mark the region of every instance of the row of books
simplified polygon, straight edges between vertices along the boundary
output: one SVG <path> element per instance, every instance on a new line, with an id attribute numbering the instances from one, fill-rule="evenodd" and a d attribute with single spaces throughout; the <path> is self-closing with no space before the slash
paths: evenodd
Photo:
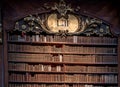
<path id="1" fill-rule="evenodd" d="M 114 47 L 91 47 L 77 46 L 69 46 L 65 45 L 67 46 L 63 46 L 63 48 L 65 51 L 66 52 L 72 52 L 85 53 L 116 53 L 117 51 L 118 50 Z"/>
<path id="2" fill-rule="evenodd" d="M 45 35 L 47 36 L 43 35 L 31 35 L 33 36 L 25 35 L 24 36 L 18 35 L 9 35 L 8 33 L 8 40 L 19 41 L 25 41 L 40 42 L 64 42 L 79 43 L 94 43 L 98 44 L 96 43 L 101 44 L 109 44 L 107 45 L 112 44 L 117 44 L 117 38 L 107 37 L 91 37 L 77 36 L 71 36 L 63 37 L 55 35 Z"/>
<path id="3" fill-rule="evenodd" d="M 65 86 L 64 84 L 9 84 L 9 87 L 67 87 L 69 86 Z M 78 86 L 73 86 L 76 87 Z"/>
<path id="4" fill-rule="evenodd" d="M 111 55 L 112 56 L 106 55 L 102 55 L 104 56 L 100 55 L 75 55 L 69 54 L 71 55 L 67 54 L 69 55 L 63 54 L 65 55 L 59 54 L 36 54 L 38 55 L 34 54 L 20 53 L 8 53 L 8 60 L 15 61 L 26 61 L 41 62 L 61 62 L 65 63 L 63 62 L 75 63 L 73 62 L 78 63 L 117 63 L 118 59 L 117 56 L 113 56 Z"/>
<path id="5" fill-rule="evenodd" d="M 63 65 L 54 65 L 46 64 L 48 65 L 42 64 L 35 64 L 21 63 L 9 63 L 9 67 L 8 65 L 9 70 L 15 70 L 22 71 L 20 70 L 25 71 L 50 71 L 48 72 L 53 71 L 58 71 L 56 72 L 60 71 L 64 71 L 67 72 L 65 71 L 70 72 L 89 72 L 87 73 L 92 72 L 109 72 L 107 73 L 112 72 L 117 72 L 118 70 L 118 68 L 114 66 L 88 66 L 74 65 L 65 65 L 63 68 Z"/>
<path id="6" fill-rule="evenodd" d="M 58 82 L 73 83 L 86 83 L 84 82 L 89 83 L 117 83 L 118 81 L 118 75 L 114 75 L 110 74 L 106 75 L 103 75 L 99 74 L 101 75 L 93 74 L 64 74 L 66 75 L 60 74 L 28 74 L 30 73 L 23 74 L 11 73 L 9 76 L 9 81 L 12 82 L 16 81 L 19 82 L 23 82 L 27 81 L 32 82 Z"/>
<path id="7" fill-rule="evenodd" d="M 59 54 L 39 54 L 35 55 L 37 54 L 33 54 L 19 53 L 8 53 L 8 59 L 14 61 L 22 61 L 20 60 L 25 61 L 30 61 L 37 62 L 35 61 L 40 62 L 63 62 L 63 55 Z"/>
<path id="8" fill-rule="evenodd" d="M 114 67 L 106 66 L 85 66 L 71 65 L 72 66 L 68 65 L 70 66 L 66 65 L 65 67 L 65 71 L 72 72 L 87 72 L 85 73 L 89 72 L 87 73 L 94 72 L 102 73 L 105 72 L 103 73 L 108 72 L 108 73 L 111 72 L 117 72 L 118 70 L 118 68 L 113 66 Z"/>
<path id="9" fill-rule="evenodd" d="M 94 83 L 117 83 L 118 81 L 117 82 L 118 76 L 116 75 L 111 75 L 113 74 L 109 75 L 104 75 L 90 74 L 67 74 L 69 75 L 65 75 L 65 82 L 72 82 L 70 83 L 74 82 L 78 83 L 76 82 L 80 83 L 78 82 L 85 83 L 83 82 Z"/>
<path id="10" fill-rule="evenodd" d="M 118 86 L 96 86 L 96 85 L 82 85 L 82 86 L 79 86 L 79 85 L 76 86 L 75 87 L 118 87 Z M 73 87 L 74 87 L 74 86 Z"/>
<path id="11" fill-rule="evenodd" d="M 66 62 L 79 62 L 83 63 L 81 62 L 85 63 L 83 62 L 94 63 L 117 63 L 117 56 L 113 56 L 105 55 L 107 56 L 97 55 L 63 55 L 63 61 Z"/>
<path id="12" fill-rule="evenodd" d="M 102 86 L 90 85 L 84 84 L 86 85 L 80 84 L 75 84 L 71 85 L 67 84 L 9 84 L 9 87 L 119 87 L 117 86 Z"/>
<path id="13" fill-rule="evenodd" d="M 9 76 L 9 81 L 15 81 L 22 82 L 26 81 L 37 82 L 44 82 L 42 81 L 46 82 L 44 81 L 51 82 L 60 82 L 64 81 L 64 75 L 62 74 L 31 74 L 29 73 L 23 74 L 11 73 Z"/>
<path id="14" fill-rule="evenodd" d="M 14 44 L 10 44 L 8 45 L 8 49 L 9 51 L 13 51 L 28 52 L 40 52 L 44 53 L 49 52 L 65 52 L 80 53 L 90 53 L 88 54 L 93 53 L 117 53 L 117 48 L 115 47 L 90 47 L 76 46 L 69 46 L 65 45 L 61 46 L 53 45 L 54 46 L 46 45 L 45 46 L 43 45 L 44 46 L 40 45 L 39 46 L 33 45 L 24 45 Z"/>
<path id="15" fill-rule="evenodd" d="M 39 64 L 35 65 L 23 63 L 9 63 L 8 69 L 9 68 L 11 70 L 15 70 L 22 71 L 20 70 L 24 71 L 28 70 L 29 71 L 55 71 L 60 72 L 58 71 L 63 71 L 63 66 L 57 65 L 47 65 Z"/>

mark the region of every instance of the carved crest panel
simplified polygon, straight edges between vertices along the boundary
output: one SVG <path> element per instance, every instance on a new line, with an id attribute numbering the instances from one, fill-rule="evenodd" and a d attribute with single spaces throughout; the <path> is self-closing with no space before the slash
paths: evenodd
<path id="1" fill-rule="evenodd" d="M 49 7 L 51 6 L 45 4 L 45 6 L 47 9 L 51 9 L 51 12 L 41 13 L 43 14 L 36 14 L 38 15 L 31 14 L 28 16 L 24 18 L 17 21 L 16 20 L 15 27 L 14 31 L 15 30 L 21 31 L 26 33 L 27 32 L 33 32 L 38 34 L 44 32 L 50 34 L 54 34 L 66 36 L 67 35 L 79 35 L 83 34 L 88 36 L 96 34 L 95 35 L 103 36 L 104 35 L 111 35 L 110 28 L 109 24 L 108 24 L 103 21 L 99 19 L 90 17 L 86 15 L 79 14 L 78 12 L 80 9 L 80 7 L 74 8 L 71 7 L 71 5 L 67 5 L 63 0 L 60 0 L 60 2 L 55 4 L 53 7 Z"/>
<path id="2" fill-rule="evenodd" d="M 59 18 L 58 19 L 57 14 L 51 14 L 48 18 L 47 23 L 48 29 L 52 31 L 53 32 L 57 32 L 55 33 L 59 32 L 59 30 L 63 31 L 61 30 L 65 31 L 69 31 L 69 33 L 73 33 L 77 31 L 79 29 L 80 23 L 80 19 L 73 15 L 69 14 L 67 16 L 69 17 L 67 19 L 63 17 Z"/>

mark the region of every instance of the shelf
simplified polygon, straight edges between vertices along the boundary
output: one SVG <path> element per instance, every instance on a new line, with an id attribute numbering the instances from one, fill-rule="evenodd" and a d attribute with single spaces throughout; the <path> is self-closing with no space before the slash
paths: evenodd
<path id="1" fill-rule="evenodd" d="M 64 71 L 41 71 L 33 70 L 35 71 L 29 70 L 15 70 L 11 69 L 10 71 L 10 69 L 7 71 L 12 72 L 25 73 L 36 73 L 49 74 L 103 74 L 101 75 L 106 74 L 119 74 L 116 72 L 78 72 L 70 71 L 72 72 Z"/>
<path id="2" fill-rule="evenodd" d="M 68 82 L 66 81 L 62 81 L 56 82 L 58 81 L 22 81 L 24 82 L 20 81 L 9 81 L 9 83 L 13 83 L 26 84 L 39 84 L 43 83 L 50 84 L 87 84 L 100 85 L 117 85 L 117 83 L 109 83 L 95 82 L 96 83 L 90 82 L 81 82 L 77 81 L 77 82 L 72 81 Z"/>
<path id="3" fill-rule="evenodd" d="M 37 42 L 23 41 L 10 41 L 9 39 L 8 43 L 19 44 L 27 44 L 34 45 L 38 45 L 42 44 L 46 45 L 50 44 L 48 45 L 76 45 L 89 46 L 117 46 L 117 44 L 112 44 L 106 43 L 108 44 L 104 43 L 80 43 L 66 42 Z"/>
<path id="4" fill-rule="evenodd" d="M 117 53 L 84 53 L 70 52 L 30 52 L 16 51 L 8 51 L 8 53 L 21 53 L 34 54 L 64 54 L 77 55 L 117 55 Z"/>
<path id="5" fill-rule="evenodd" d="M 96 65 L 117 65 L 117 63 L 108 62 L 110 63 L 105 62 L 105 63 L 101 62 L 95 63 L 96 62 L 91 63 L 93 62 L 89 63 L 90 62 L 86 63 L 88 62 L 84 63 L 86 62 L 81 63 L 83 62 L 79 63 L 74 63 L 70 62 L 72 63 L 68 62 L 64 62 L 64 64 L 69 65 L 90 65 L 88 66 Z"/>
<path id="6" fill-rule="evenodd" d="M 29 60 L 25 61 L 21 61 L 23 60 L 18 61 L 17 59 L 17 61 L 15 60 L 16 61 L 8 60 L 8 62 L 19 63 L 28 63 L 37 64 L 35 63 L 42 64 L 53 64 L 57 65 L 55 64 L 59 65 L 63 65 L 65 63 L 61 62 L 54 62 L 56 61 L 52 62 L 47 62 L 43 61 L 45 62 L 35 61 L 27 61 Z"/>
<path id="7" fill-rule="evenodd" d="M 79 63 L 75 62 L 54 62 L 56 61 L 52 62 L 47 62 L 43 61 L 45 62 L 35 61 L 27 61 L 29 60 L 25 61 L 21 61 L 23 60 L 17 61 L 19 60 L 12 61 L 14 60 L 10 60 L 7 62 L 20 63 L 34 63 L 32 64 L 36 63 L 47 64 L 51 64 L 64 65 L 62 64 L 71 65 L 92 65 L 90 66 L 95 65 L 117 65 L 117 63 L 109 62 L 110 63 L 105 62 L 105 63 L 102 62 L 100 63 L 101 62 L 95 63 L 90 62 L 92 63 L 86 63 L 88 62 L 84 63 L 86 62 L 81 63 L 83 62 Z"/>
<path id="8" fill-rule="evenodd" d="M 46 84 L 44 83 L 49 84 L 64 84 L 66 82 L 58 81 L 60 82 L 54 81 L 56 82 L 48 81 L 22 81 L 24 82 L 20 81 L 9 81 L 9 83 L 13 83 L 26 84 L 42 84 L 42 83 Z"/>

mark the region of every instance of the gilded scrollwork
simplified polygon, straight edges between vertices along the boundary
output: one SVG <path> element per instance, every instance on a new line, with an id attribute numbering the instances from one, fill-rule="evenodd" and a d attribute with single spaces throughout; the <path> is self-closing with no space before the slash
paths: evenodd
<path id="1" fill-rule="evenodd" d="M 69 5 L 65 5 L 67 4 L 63 1 L 65 0 L 60 0 L 59 4 L 55 3 L 55 4 L 52 8 L 52 10 L 57 10 L 59 12 L 60 16 L 66 16 L 67 12 L 67 11 L 71 11 L 70 12 L 74 10 L 72 9 L 70 3 Z"/>
<path id="2" fill-rule="evenodd" d="M 75 12 L 76 9 L 71 8 L 71 5 L 68 5 L 62 0 L 57 5 L 57 3 L 52 7 L 51 8 L 51 12 L 48 12 L 40 14 L 30 15 L 20 20 L 16 21 L 15 25 L 15 29 L 13 30 L 16 30 L 24 32 L 33 32 L 37 34 L 45 32 L 46 33 L 51 34 L 55 34 L 63 36 L 70 35 L 83 35 L 83 34 L 87 36 L 93 35 L 97 35 L 101 36 L 105 35 L 109 35 L 111 34 L 109 24 L 108 24 L 101 20 L 96 18 L 94 18 L 84 15 L 79 14 Z M 54 11 L 55 10 L 57 11 Z"/>

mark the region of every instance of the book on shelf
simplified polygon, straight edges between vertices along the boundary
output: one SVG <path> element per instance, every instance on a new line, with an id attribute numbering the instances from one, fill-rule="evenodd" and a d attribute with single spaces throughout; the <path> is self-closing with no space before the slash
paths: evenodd
<path id="1" fill-rule="evenodd" d="M 61 38 L 61 36 L 55 35 L 40 35 L 38 34 L 32 35 L 32 38 L 30 35 L 26 35 L 26 33 L 24 36 L 20 35 L 13 34 L 13 35 L 8 34 L 8 40 L 24 41 L 28 41 L 39 42 L 67 42 L 71 43 L 69 42 L 73 43 L 77 43 L 81 44 L 79 43 L 86 44 L 84 43 L 89 44 L 104 44 L 111 45 L 109 44 L 113 45 L 117 44 L 117 38 L 111 37 L 94 37 L 92 36 L 93 37 L 78 36 L 73 35 L 75 36 L 68 36 L 64 38 Z M 31 39 L 33 40 L 30 40 Z"/>

